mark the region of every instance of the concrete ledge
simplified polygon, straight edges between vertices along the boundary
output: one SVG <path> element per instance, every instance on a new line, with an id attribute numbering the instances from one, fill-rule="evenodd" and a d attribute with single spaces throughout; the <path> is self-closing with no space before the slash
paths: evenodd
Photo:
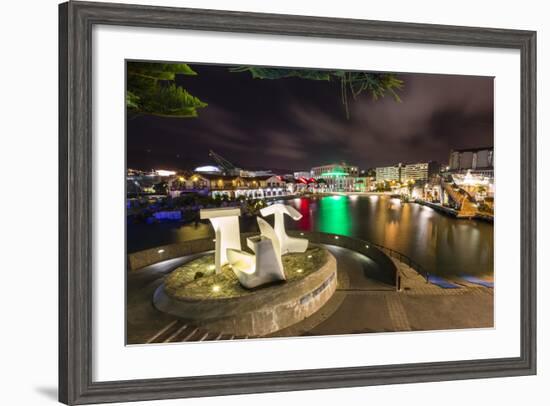
<path id="1" fill-rule="evenodd" d="M 336 290 L 337 280 L 337 267 L 336 260 L 333 255 L 327 252 L 327 259 L 323 266 L 313 273 L 308 275 L 302 279 L 257 290 L 246 296 L 237 298 L 194 300 L 176 300 L 167 295 L 164 290 L 164 285 L 159 286 L 155 292 L 153 300 L 155 307 L 159 310 L 189 321 L 206 329 L 233 335 L 263 336 L 300 322 L 320 309 L 332 296 Z"/>
<path id="2" fill-rule="evenodd" d="M 368 257 L 376 263 L 382 271 L 382 282 L 393 286 L 397 286 L 397 268 L 389 256 L 369 242 L 356 238 L 333 234 L 312 231 L 310 232 L 304 232 L 287 230 L 288 236 L 303 238 L 307 238 L 311 243 L 333 245 L 353 250 Z M 127 257 L 127 265 L 128 271 L 134 271 L 149 265 L 166 260 L 199 253 L 212 250 L 216 247 L 212 238 L 192 240 L 184 242 L 162 246 L 130 254 Z M 259 233 L 241 233 L 241 245 L 246 248 L 246 238 Z"/>
<path id="3" fill-rule="evenodd" d="M 292 231 L 288 230 L 288 236 L 306 238 L 312 243 L 338 246 L 344 248 L 357 252 L 364 255 L 375 262 L 380 268 L 382 272 L 382 280 L 380 281 L 389 285 L 396 286 L 397 280 L 397 268 L 391 258 L 371 243 L 357 238 L 334 234 L 318 232 L 308 232 Z"/>
<path id="4" fill-rule="evenodd" d="M 127 255 L 127 271 L 135 271 L 152 264 L 171 259 L 199 253 L 214 250 L 215 246 L 213 238 L 209 238 L 207 239 L 199 239 L 186 241 L 182 243 L 178 243 L 161 246 L 133 253 Z"/>
<path id="5" fill-rule="evenodd" d="M 162 261 L 213 250 L 215 249 L 215 237 L 191 240 L 183 242 L 160 246 L 150 249 L 140 251 L 133 253 L 127 255 L 127 271 L 135 271 L 145 267 Z M 247 233 L 241 233 L 241 246 L 246 248 L 247 244 L 246 239 L 253 235 L 257 235 L 259 232 L 249 232 Z"/>

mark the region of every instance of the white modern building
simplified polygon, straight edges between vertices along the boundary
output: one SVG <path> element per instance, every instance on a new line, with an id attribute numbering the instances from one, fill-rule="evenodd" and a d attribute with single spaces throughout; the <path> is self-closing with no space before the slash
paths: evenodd
<path id="1" fill-rule="evenodd" d="M 336 173 L 340 174 L 345 173 L 347 176 L 354 177 L 358 176 L 358 167 L 346 164 L 344 161 L 340 163 L 336 163 L 319 166 L 311 168 L 310 174 L 315 178 L 320 177 L 324 175 L 332 173 Z"/>
<path id="2" fill-rule="evenodd" d="M 355 179 L 358 175 L 358 168 L 355 166 L 348 165 L 344 162 L 340 164 L 330 164 L 311 168 L 311 175 L 316 179 L 321 179 L 325 182 L 327 191 L 337 191 L 341 192 L 346 191 L 355 191 Z"/>
<path id="3" fill-rule="evenodd" d="M 407 164 L 402 167 L 401 180 L 405 182 L 410 180 L 415 181 L 427 181 L 434 175 L 438 173 L 439 166 L 436 162 L 430 161 L 432 162 L 416 163 Z"/>
<path id="4" fill-rule="evenodd" d="M 376 167 L 376 182 L 393 181 L 401 181 L 402 165 L 400 162 L 399 164 L 391 166 L 381 167 Z"/>
<path id="5" fill-rule="evenodd" d="M 461 172 L 465 173 L 467 170 L 471 170 L 475 174 L 480 174 L 492 177 L 494 168 L 494 151 L 493 147 L 482 147 L 484 148 L 461 149 L 451 150 L 449 161 L 449 170 L 452 172 Z"/>

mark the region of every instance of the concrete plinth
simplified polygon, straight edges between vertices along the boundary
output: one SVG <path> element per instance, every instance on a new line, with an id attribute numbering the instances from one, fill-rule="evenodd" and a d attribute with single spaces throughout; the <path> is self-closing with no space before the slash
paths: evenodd
<path id="1" fill-rule="evenodd" d="M 318 270 L 296 280 L 255 290 L 244 296 L 228 298 L 207 298 L 200 300 L 195 299 L 188 300 L 179 298 L 175 299 L 167 294 L 163 285 L 159 286 L 154 295 L 154 305 L 159 310 L 189 321 L 208 330 L 241 336 L 261 336 L 269 334 L 290 326 L 303 320 L 319 310 L 331 297 L 336 290 L 337 280 L 337 271 L 336 260 L 333 255 L 327 252 L 326 261 Z"/>

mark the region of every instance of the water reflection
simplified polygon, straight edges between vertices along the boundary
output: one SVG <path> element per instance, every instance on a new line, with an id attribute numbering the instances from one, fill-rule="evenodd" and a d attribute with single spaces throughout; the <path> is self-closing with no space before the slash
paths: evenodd
<path id="1" fill-rule="evenodd" d="M 345 235 L 350 235 L 352 219 L 350 213 L 350 206 L 348 196 L 329 196 L 321 199 L 319 203 L 319 207 L 316 213 L 310 213 L 310 215 L 316 215 L 318 225 L 317 230 L 325 233 L 329 233 Z M 308 199 L 300 199 L 304 201 Z"/>
<path id="2" fill-rule="evenodd" d="M 386 196 L 327 196 L 320 198 L 304 198 L 288 200 L 283 203 L 293 205 L 302 214 L 303 218 L 296 223 L 287 218 L 287 227 L 302 230 L 312 230 L 361 238 L 393 249 L 408 255 L 433 274 L 446 275 L 467 273 L 472 275 L 493 274 L 493 225 L 483 222 L 447 217 L 430 208 L 411 203 L 402 203 L 397 199 L 392 199 Z M 131 252 L 164 244 L 198 238 L 203 238 L 214 235 L 208 223 L 182 226 L 171 223 L 153 225 L 133 224 L 128 226 L 127 235 L 128 251 Z M 249 231 L 255 228 L 254 218 L 241 218 L 241 231 Z"/>
<path id="3" fill-rule="evenodd" d="M 430 208 L 412 203 L 404 203 L 386 196 L 331 196 L 313 199 L 317 208 L 311 209 L 314 205 L 310 199 L 299 199 L 289 202 L 297 208 L 309 207 L 308 211 L 300 210 L 304 218 L 307 214 L 312 218 L 304 219 L 297 223 L 288 222 L 287 227 L 292 228 L 341 234 L 365 239 L 401 252 L 409 256 L 434 274 L 446 275 L 466 273 L 476 275 L 493 274 L 493 225 L 473 220 L 457 219 L 445 216 Z"/>

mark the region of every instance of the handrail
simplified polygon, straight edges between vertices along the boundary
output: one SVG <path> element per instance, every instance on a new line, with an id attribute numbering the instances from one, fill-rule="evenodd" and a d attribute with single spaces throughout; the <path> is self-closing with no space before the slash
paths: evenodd
<path id="1" fill-rule="evenodd" d="M 371 243 L 372 245 L 393 257 L 398 259 L 399 261 L 404 263 L 413 269 L 425 278 L 428 283 L 429 281 L 429 273 L 419 264 L 413 260 L 408 256 L 400 252 L 390 248 L 375 243 Z"/>

